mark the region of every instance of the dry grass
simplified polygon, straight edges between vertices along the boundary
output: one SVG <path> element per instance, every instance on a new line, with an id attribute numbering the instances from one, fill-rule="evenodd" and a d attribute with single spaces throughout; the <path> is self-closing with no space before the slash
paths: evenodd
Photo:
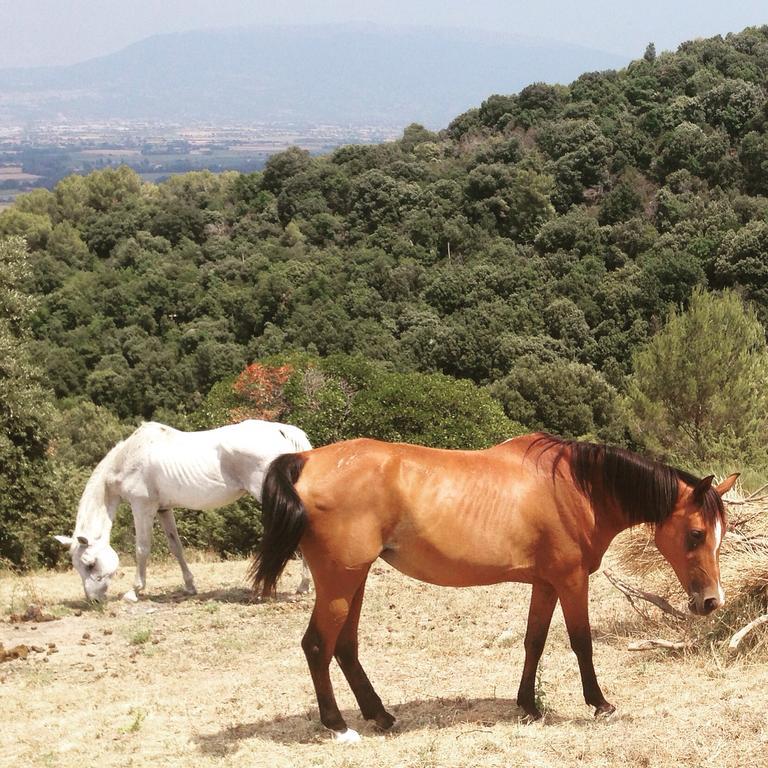
<path id="1" fill-rule="evenodd" d="M 739 766 L 763 764 L 768 751 L 765 693 L 768 688 L 767 666 L 744 659 L 728 664 L 719 656 L 656 651 L 632 655 L 625 646 L 644 631 L 635 613 L 601 575 L 593 579 L 591 602 L 598 674 L 607 697 L 619 707 L 615 717 L 597 723 L 582 700 L 576 662 L 569 650 L 559 610 L 543 659 L 541 691 L 547 712 L 544 723 L 522 725 L 514 699 L 521 667 L 528 588 L 519 584 L 461 590 L 443 589 L 409 580 L 378 563 L 371 574 L 361 625 L 361 658 L 381 696 L 399 720 L 394 731 L 384 736 L 362 721 L 350 692 L 336 668 L 333 676 L 340 704 L 350 724 L 365 735 L 361 745 L 334 745 L 319 725 L 312 687 L 299 642 L 309 617 L 313 598 L 284 595 L 276 602 L 251 603 L 244 587 L 246 562 L 199 562 L 193 566 L 201 594 L 193 599 L 179 594 L 180 574 L 170 563 L 150 567 L 150 597 L 133 606 L 114 600 L 102 611 L 88 609 L 80 602 L 81 586 L 75 573 L 0 574 L 0 643 L 57 643 L 58 653 L 0 665 L 0 765 L 49 766 L 237 766 L 347 768 L 360 765 L 423 768 L 482 766 Z M 62 619 L 33 627 L 7 624 L 7 617 L 22 595 L 32 595 Z M 292 562 L 282 583 L 287 589 L 297 582 L 298 566 Z M 128 589 L 131 574 L 125 573 L 115 591 Z"/>

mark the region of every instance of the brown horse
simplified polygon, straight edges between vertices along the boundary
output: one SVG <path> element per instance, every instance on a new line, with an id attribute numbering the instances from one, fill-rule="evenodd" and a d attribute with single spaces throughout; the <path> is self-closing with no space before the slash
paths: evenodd
<path id="1" fill-rule="evenodd" d="M 708 614 L 724 603 L 717 558 L 726 523 L 721 495 L 731 488 L 738 475 L 732 475 L 715 488 L 712 476 L 701 479 L 622 449 L 537 434 L 523 436 L 482 451 L 452 451 L 358 439 L 277 458 L 268 470 L 263 489 L 264 536 L 252 569 L 254 588 L 270 595 L 288 559 L 299 545 L 312 573 L 316 589 L 316 603 L 302 644 L 316 691 L 321 721 L 342 740 L 356 740 L 337 707 L 329 676 L 329 663 L 335 655 L 365 717 L 385 729 L 394 724 L 358 660 L 358 625 L 367 573 L 378 556 L 410 577 L 440 585 L 459 587 L 513 581 L 533 584 L 525 643 L 525 661 L 516 702 L 532 720 L 541 717 L 534 694 L 536 672 L 556 603 L 560 601 L 571 645 L 579 664 L 585 700 L 600 715 L 614 712 L 598 685 L 592 659 L 592 643 L 588 612 L 588 576 L 597 569 L 609 544 L 620 531 L 642 522 L 655 526 L 655 541 L 689 595 L 689 607 L 695 614 Z"/>

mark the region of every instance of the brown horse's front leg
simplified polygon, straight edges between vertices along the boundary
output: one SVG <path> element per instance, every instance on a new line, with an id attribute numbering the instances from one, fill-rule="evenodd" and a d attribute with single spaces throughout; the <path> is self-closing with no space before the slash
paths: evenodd
<path id="1" fill-rule="evenodd" d="M 525 641 L 525 661 L 517 698 L 517 703 L 526 713 L 531 720 L 541 719 L 542 714 L 535 702 L 535 683 L 537 667 L 544 648 L 557 598 L 556 592 L 549 584 L 541 583 L 535 583 L 532 590 Z"/>
<path id="2" fill-rule="evenodd" d="M 577 581 L 559 590 L 559 596 L 571 646 L 577 658 L 581 675 L 584 697 L 587 704 L 595 707 L 595 717 L 609 715 L 615 711 L 615 707 L 606 700 L 598 684 L 594 667 L 591 631 L 588 614 L 588 576 L 584 573 Z"/>

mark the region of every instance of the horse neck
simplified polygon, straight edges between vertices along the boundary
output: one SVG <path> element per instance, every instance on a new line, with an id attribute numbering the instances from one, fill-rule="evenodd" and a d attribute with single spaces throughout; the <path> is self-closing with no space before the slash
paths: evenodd
<path id="1" fill-rule="evenodd" d="M 600 495 L 594 496 L 585 502 L 591 507 L 594 518 L 594 541 L 604 552 L 617 535 L 639 523 L 630 519 L 618 501 L 610 495 Z"/>
<path id="2" fill-rule="evenodd" d="M 110 490 L 108 486 L 108 475 L 114 464 L 119 445 L 112 449 L 98 465 L 87 482 L 79 503 L 75 527 L 75 535 L 86 536 L 90 541 L 106 536 L 108 542 L 115 515 L 117 504 L 120 500 Z"/>
<path id="3" fill-rule="evenodd" d="M 619 533 L 632 527 L 639 523 L 631 521 L 614 499 L 610 499 L 595 508 L 596 528 L 602 536 L 609 537 L 609 541 L 616 537 Z"/>

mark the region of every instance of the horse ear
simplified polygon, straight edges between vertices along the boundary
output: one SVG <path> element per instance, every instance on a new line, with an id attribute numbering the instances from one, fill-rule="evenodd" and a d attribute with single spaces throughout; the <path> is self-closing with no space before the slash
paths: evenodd
<path id="1" fill-rule="evenodd" d="M 85 547 L 89 546 L 89 542 L 87 538 L 87 537 L 81 535 L 76 537 L 79 543 Z"/>
<path id="2" fill-rule="evenodd" d="M 707 491 L 711 488 L 712 482 L 714 479 L 714 475 L 710 475 L 698 481 L 693 490 L 692 497 L 695 502 L 700 502 L 704 497 Z"/>
<path id="3" fill-rule="evenodd" d="M 723 480 L 715 489 L 720 496 L 722 496 L 726 493 L 731 490 L 741 473 L 733 473 Z"/>
<path id="4" fill-rule="evenodd" d="M 54 535 L 53 538 L 60 543 L 65 546 L 71 546 L 72 542 L 72 537 L 61 535 Z"/>

